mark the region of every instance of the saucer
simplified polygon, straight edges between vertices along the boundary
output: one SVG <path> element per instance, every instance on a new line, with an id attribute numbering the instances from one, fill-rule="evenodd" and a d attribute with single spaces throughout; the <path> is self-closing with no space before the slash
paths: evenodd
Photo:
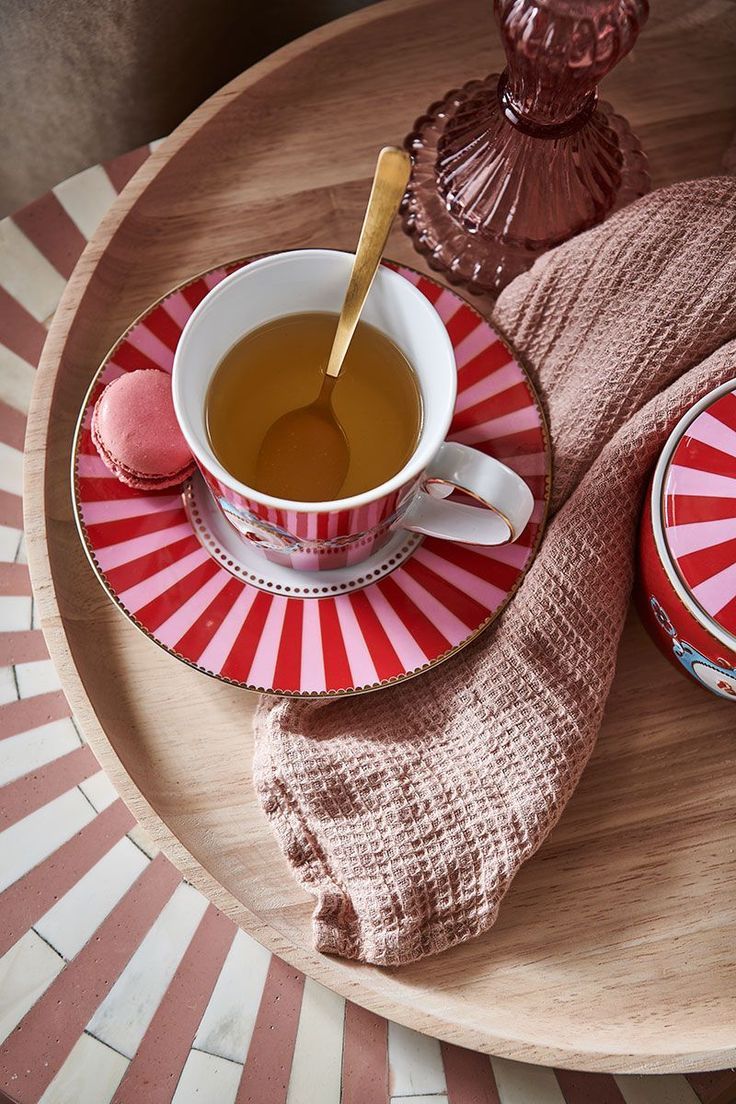
<path id="1" fill-rule="evenodd" d="M 171 371 L 177 341 L 190 314 L 213 286 L 249 260 L 206 272 L 168 294 L 137 319 L 104 360 L 89 389 L 77 424 L 72 457 L 73 500 L 77 524 L 89 559 L 103 587 L 125 616 L 164 650 L 208 675 L 258 692 L 305 697 L 343 696 L 393 685 L 438 664 L 470 642 L 496 618 L 515 592 L 540 543 L 550 492 L 550 446 L 541 407 L 527 374 L 492 327 L 455 292 L 408 268 L 390 265 L 431 300 L 447 327 L 458 365 L 458 393 L 449 439 L 469 444 L 503 461 L 527 481 L 536 501 L 529 525 L 516 543 L 497 547 L 468 546 L 400 531 L 367 562 L 329 571 L 301 572 L 269 562 L 237 536 L 216 508 L 198 473 L 181 492 L 140 492 L 120 483 L 98 457 L 90 433 L 92 408 L 104 385 L 128 371 L 146 367 Z"/>

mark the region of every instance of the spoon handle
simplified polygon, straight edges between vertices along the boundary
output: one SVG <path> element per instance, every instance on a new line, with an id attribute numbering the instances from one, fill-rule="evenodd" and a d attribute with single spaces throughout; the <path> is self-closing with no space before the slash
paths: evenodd
<path id="1" fill-rule="evenodd" d="M 382 148 L 379 154 L 369 199 L 357 247 L 351 275 L 342 308 L 326 371 L 328 378 L 338 376 L 383 253 L 391 227 L 407 185 L 411 168 L 411 160 L 407 152 L 397 147 Z"/>

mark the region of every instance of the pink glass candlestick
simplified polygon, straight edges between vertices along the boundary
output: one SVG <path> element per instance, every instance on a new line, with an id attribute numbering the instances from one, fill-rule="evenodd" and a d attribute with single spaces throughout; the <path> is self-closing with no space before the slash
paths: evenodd
<path id="1" fill-rule="evenodd" d="M 506 70 L 452 91 L 420 118 L 405 142 L 414 159 L 413 175 L 401 209 L 405 228 L 432 268 L 442 271 L 452 283 L 465 284 L 471 291 L 495 295 L 515 276 L 529 267 L 540 253 L 604 219 L 609 213 L 650 189 L 646 158 L 626 121 L 597 97 L 597 83 L 630 51 L 648 14 L 648 0 L 493 0 L 508 62 Z"/>

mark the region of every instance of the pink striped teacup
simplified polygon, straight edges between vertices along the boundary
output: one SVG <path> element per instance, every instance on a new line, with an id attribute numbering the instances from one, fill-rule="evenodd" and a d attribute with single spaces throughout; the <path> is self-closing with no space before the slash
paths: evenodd
<path id="1" fill-rule="evenodd" d="M 496 545 L 513 541 L 525 528 L 533 507 L 533 496 L 524 482 L 505 465 L 470 447 L 445 440 L 453 414 L 457 382 L 453 348 L 439 315 L 416 287 L 389 268 L 380 267 L 364 308 L 363 318 L 383 332 L 401 349 L 415 370 L 422 396 L 422 426 L 416 449 L 405 467 L 384 484 L 357 496 L 328 502 L 308 503 L 274 498 L 242 484 L 221 467 L 210 446 L 204 420 L 207 389 L 217 365 L 232 346 L 248 332 L 273 319 L 300 311 L 340 311 L 353 259 L 349 253 L 326 250 L 298 250 L 264 257 L 231 274 L 208 293 L 187 321 L 176 351 L 173 370 L 173 397 L 178 420 L 212 494 L 232 527 L 274 561 L 303 570 L 331 569 L 361 562 L 378 550 L 397 528 L 469 544 Z M 456 488 L 471 496 L 480 506 L 444 501 Z"/>

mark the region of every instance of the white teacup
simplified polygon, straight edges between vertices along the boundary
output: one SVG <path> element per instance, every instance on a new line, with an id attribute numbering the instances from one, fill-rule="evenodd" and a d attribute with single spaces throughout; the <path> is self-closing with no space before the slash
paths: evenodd
<path id="1" fill-rule="evenodd" d="M 358 563 L 375 553 L 397 528 L 469 544 L 496 545 L 514 541 L 525 528 L 533 509 L 533 496 L 522 479 L 502 463 L 466 445 L 445 441 L 454 411 L 457 381 L 453 349 L 443 322 L 426 297 L 408 281 L 386 267 L 380 267 L 361 316 L 397 344 L 415 371 L 422 398 L 422 427 L 416 447 L 407 464 L 392 479 L 357 496 L 328 502 L 301 502 L 275 498 L 238 482 L 218 461 L 207 439 L 205 405 L 209 383 L 221 359 L 245 334 L 273 319 L 299 312 L 340 310 L 353 260 L 352 254 L 327 250 L 299 250 L 263 257 L 229 276 L 208 293 L 187 321 L 176 351 L 173 370 L 173 393 L 177 419 L 216 502 L 234 528 L 270 558 L 300 569 L 323 569 Z M 470 495 L 482 508 L 444 500 L 456 489 Z"/>

